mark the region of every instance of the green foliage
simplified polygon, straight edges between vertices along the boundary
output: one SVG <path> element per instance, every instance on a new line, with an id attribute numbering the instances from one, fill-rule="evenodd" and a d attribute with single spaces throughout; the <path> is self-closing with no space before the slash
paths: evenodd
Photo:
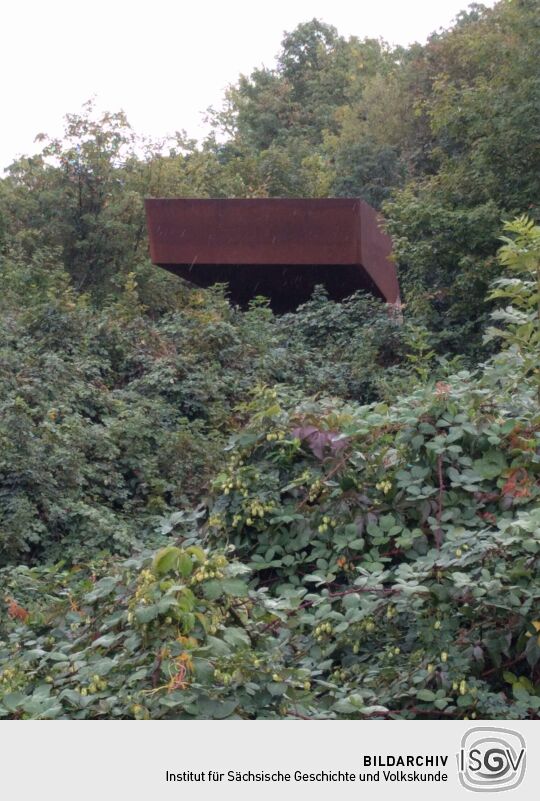
<path id="1" fill-rule="evenodd" d="M 22 602 L 11 601 L 10 612 L 0 623 L 0 716 L 13 718 L 130 719 L 226 718 L 262 716 L 277 717 L 283 691 L 276 693 L 270 665 L 279 660 L 278 650 L 269 637 L 259 637 L 260 621 L 268 616 L 263 600 L 250 592 L 242 577 L 246 568 L 218 553 L 208 554 L 195 545 L 183 549 L 168 547 L 151 558 L 145 555 L 124 563 L 96 562 L 65 570 L 60 566 L 4 571 L 3 585 Z M 290 688 L 297 696 L 307 694 L 291 670 Z"/>
<path id="2" fill-rule="evenodd" d="M 0 714 L 9 718 L 272 718 L 535 719 L 540 708 L 540 639 L 539 600 L 540 426 L 536 373 L 524 366 L 530 344 L 509 317 L 501 333 L 508 346 L 474 373 L 440 363 L 438 376 L 426 378 L 427 336 L 422 328 L 406 325 L 402 348 L 413 368 L 399 379 L 407 393 L 389 402 L 361 403 L 396 366 L 369 374 L 372 385 L 345 381 L 337 355 L 353 343 L 352 359 L 386 360 L 397 335 L 396 321 L 373 310 L 374 340 L 359 322 L 371 302 L 359 297 L 339 306 L 319 293 L 296 315 L 275 319 L 265 303 L 255 302 L 245 315 L 232 310 L 219 294 L 193 293 L 190 304 L 157 322 L 137 311 L 135 279 L 128 279 L 125 298 L 98 312 L 76 295 L 55 267 L 44 299 L 40 289 L 17 295 L 26 278 L 12 264 L 5 303 L 6 344 L 2 358 L 5 403 L 3 418 L 3 484 L 4 563 L 29 555 L 69 561 L 51 566 L 7 566 L 1 571 L 5 605 L 0 620 Z M 537 228 L 519 219 L 500 254 L 511 269 L 535 275 Z M 324 365 L 305 359 L 317 346 L 335 368 L 335 395 L 307 396 L 306 390 Z M 519 309 L 536 309 L 536 283 L 519 279 Z M 299 374 L 296 381 L 259 383 L 291 360 Z M 125 562 L 106 554 L 112 551 L 138 554 Z M 163 545 L 157 552 L 146 550 L 152 541 Z M 222 455 L 219 445 L 233 431 Z"/>
<path id="3" fill-rule="evenodd" d="M 6 215 L 12 237 L 28 256 L 44 246 L 58 248 L 77 289 L 85 291 L 91 287 L 102 294 L 108 289 L 116 273 L 125 269 L 125 258 L 138 259 L 137 230 L 141 225 L 142 197 L 125 182 L 137 164 L 133 149 L 134 136 L 123 113 L 105 114 L 96 119 L 92 103 L 87 103 L 83 115 L 67 114 L 64 139 L 50 139 L 43 134 L 39 137 L 44 144 L 41 154 L 31 158 L 22 158 L 11 166 L 8 178 L 1 183 L 0 206 Z"/>
<path id="4" fill-rule="evenodd" d="M 342 579 L 358 560 L 366 571 L 378 571 L 395 556 L 414 561 L 429 548 L 438 548 L 444 539 L 458 529 L 472 537 L 515 506 L 536 501 L 537 458 L 529 450 L 513 453 L 517 431 L 530 429 L 533 443 L 536 423 L 531 395 L 523 394 L 524 408 L 507 421 L 501 414 L 493 390 L 478 384 L 465 371 L 444 382 L 432 383 L 390 406 L 359 407 L 337 403 L 306 401 L 288 411 L 280 405 L 276 390 L 263 389 L 250 408 L 252 416 L 246 427 L 233 439 L 227 468 L 213 483 L 217 496 L 209 514 L 209 541 L 219 543 L 224 535 L 250 567 L 265 576 L 269 569 L 280 593 L 284 582 L 300 587 L 305 581 L 322 585 Z M 524 493 L 511 494 L 516 475 L 523 484 Z"/>
<path id="5" fill-rule="evenodd" d="M 490 283 L 496 275 L 495 253 L 500 226 L 500 210 L 491 202 L 468 208 L 458 205 L 451 208 L 426 185 L 404 190 L 386 209 L 396 257 L 401 267 L 399 274 L 409 313 L 422 319 L 431 331 L 437 350 L 443 353 L 470 353 L 478 359 L 480 338 L 488 320 L 489 311 L 484 301 Z"/>
<path id="6" fill-rule="evenodd" d="M 324 391 L 369 402 L 385 391 L 383 379 L 386 364 L 398 356 L 401 333 L 381 304 L 359 295 L 342 306 L 319 294 L 297 314 L 276 318 L 263 302 L 244 314 L 230 307 L 219 291 L 193 293 L 177 300 L 175 309 L 155 320 L 146 312 L 135 275 L 128 275 L 122 294 L 99 309 L 85 295 L 77 294 L 54 252 L 40 250 L 27 262 L 23 256 L 6 258 L 0 267 L 3 295 L 1 300 L 0 399 L 0 564 L 64 558 L 78 560 L 101 549 L 126 554 L 153 537 L 157 517 L 203 497 L 222 457 L 222 446 L 229 431 L 237 426 L 236 408 L 258 381 L 282 381 L 298 392 Z"/>
<path id="7" fill-rule="evenodd" d="M 504 237 L 505 244 L 499 251 L 500 262 L 510 273 L 514 273 L 517 277 L 497 279 L 489 297 L 492 301 L 502 298 L 510 301 L 509 305 L 492 313 L 492 320 L 504 323 L 504 328 L 490 326 L 486 332 L 486 340 L 501 339 L 512 352 L 514 370 L 519 360 L 519 368 L 515 373 L 515 381 L 531 378 L 536 386 L 538 401 L 540 407 L 540 368 L 539 364 L 540 344 L 540 227 L 524 216 L 505 225 L 505 230 L 515 235 L 515 239 Z"/>
<path id="8" fill-rule="evenodd" d="M 539 530 L 540 516 L 540 421 L 532 381 L 516 390 L 512 382 L 502 385 L 498 369 L 486 369 L 481 378 L 462 371 L 442 382 L 429 383 L 391 405 L 307 400 L 292 404 L 283 390 L 260 388 L 241 413 L 248 420 L 228 445 L 228 461 L 214 482 L 211 503 L 195 516 L 177 512 L 162 522 L 163 533 L 178 531 L 165 548 L 123 563 L 104 558 L 71 568 L 13 568 L 2 571 L 9 606 L 1 629 L 0 658 L 2 691 L 0 710 L 7 717 L 138 718 L 376 718 L 535 719 L 540 707 Z M 223 547 L 234 548 L 240 563 L 223 556 Z"/>
<path id="9" fill-rule="evenodd" d="M 429 341 L 430 336 L 429 332 L 426 328 L 414 323 L 408 325 L 405 336 L 408 347 L 408 352 L 405 357 L 411 365 L 414 372 L 421 383 L 426 383 L 430 375 L 431 366 L 430 365 L 435 355 L 435 351 L 430 348 Z"/>
<path id="10" fill-rule="evenodd" d="M 396 193 L 384 207 L 401 269 L 401 278 L 407 302 L 416 306 L 421 299 L 430 316 L 430 324 L 439 334 L 441 351 L 478 353 L 488 313 L 478 314 L 488 286 L 497 273 L 496 254 L 501 219 L 528 209 L 537 216 L 540 196 L 538 153 L 538 116 L 533 110 L 540 104 L 540 84 L 537 71 L 539 4 L 507 1 L 496 3 L 493 9 L 478 7 L 460 17 L 458 26 L 431 39 L 422 52 L 404 68 L 412 79 L 425 72 L 426 88 L 417 95 L 411 109 L 423 122 L 428 135 L 414 140 L 430 158 L 429 165 L 418 165 L 404 188 Z"/>
<path id="11" fill-rule="evenodd" d="M 223 111 L 214 114 L 215 127 L 227 136 L 223 179 L 233 169 L 242 176 L 245 195 L 361 196 L 378 208 L 383 207 L 393 239 L 405 301 L 412 312 L 420 315 L 435 335 L 433 343 L 439 353 L 465 353 L 473 359 L 486 355 L 481 342 L 489 311 L 482 301 L 498 269 L 495 257 L 502 220 L 525 209 L 537 216 L 540 196 L 538 152 L 540 89 L 538 77 L 538 4 L 503 0 L 491 8 L 478 5 L 459 15 L 454 26 L 431 37 L 425 45 L 393 49 L 381 42 L 340 37 L 335 29 L 316 20 L 300 25 L 284 38 L 275 69 L 258 69 L 229 89 Z"/>
<path id="12" fill-rule="evenodd" d="M 490 9 L 476 5 L 424 45 L 392 49 L 382 42 L 341 37 L 333 27 L 315 19 L 286 34 L 274 69 L 258 69 L 229 88 L 223 110 L 210 112 L 216 130 L 201 146 L 181 135 L 159 143 L 137 138 L 122 113 L 97 116 L 92 104 L 67 119 L 64 139 L 44 141 L 41 154 L 16 161 L 0 181 L 0 577 L 0 715 L 7 718 L 397 718 L 537 718 L 540 710 L 540 416 L 540 258 L 536 214 L 538 202 L 538 4 L 503 0 Z M 320 287 L 296 313 L 275 317 L 265 298 L 256 298 L 244 313 L 228 304 L 225 286 L 197 291 L 148 264 L 142 204 L 143 195 L 207 197 L 360 195 L 385 211 L 406 300 L 402 319 L 360 292 L 338 305 Z M 525 209 L 529 215 L 510 222 L 497 259 L 501 221 Z"/>
<path id="13" fill-rule="evenodd" d="M 284 36 L 274 67 L 258 68 L 228 88 L 222 109 L 208 111 L 213 133 L 200 145 L 182 135 L 154 143 L 136 136 L 122 113 L 98 115 L 90 102 L 80 114 L 67 115 L 64 139 L 43 139 L 42 153 L 16 161 L 0 184 L 0 247 L 18 245 L 29 259 L 44 248 L 56 250 L 75 287 L 102 301 L 105 295 L 121 293 L 127 275 L 134 272 L 151 311 L 170 308 L 171 283 L 146 271 L 146 238 L 142 206 L 143 196 L 240 197 L 289 196 L 360 196 L 384 211 L 393 240 L 406 307 L 434 332 L 432 344 L 439 354 L 465 354 L 471 361 L 487 356 L 481 340 L 490 310 L 483 303 L 488 286 L 500 271 L 495 258 L 502 220 L 526 210 L 534 219 L 539 205 L 538 118 L 540 83 L 538 76 L 538 3 L 500 0 L 491 9 L 477 4 L 458 16 L 453 26 L 430 37 L 426 44 L 392 48 L 382 41 L 340 36 L 334 27 L 314 18 Z"/>

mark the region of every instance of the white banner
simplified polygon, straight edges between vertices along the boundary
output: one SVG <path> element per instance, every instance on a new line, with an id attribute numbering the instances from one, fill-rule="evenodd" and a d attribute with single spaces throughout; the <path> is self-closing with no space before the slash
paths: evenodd
<path id="1" fill-rule="evenodd" d="M 540 727 L 537 722 L 367 721 L 306 722 L 302 721 L 102 721 L 11 721 L 0 723 L 0 742 L 2 758 L 2 796 L 12 800 L 38 798 L 42 801 L 120 801 L 158 801 L 190 797 L 189 801 L 260 799 L 327 801 L 329 797 L 344 799 L 434 799 L 471 798 L 474 792 L 481 798 L 537 799 L 540 785 Z"/>

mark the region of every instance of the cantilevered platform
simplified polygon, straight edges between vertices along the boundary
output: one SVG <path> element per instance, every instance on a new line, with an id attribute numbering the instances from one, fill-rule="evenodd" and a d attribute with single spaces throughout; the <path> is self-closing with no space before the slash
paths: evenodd
<path id="1" fill-rule="evenodd" d="M 292 310 L 308 299 L 317 284 L 323 284 L 332 299 L 341 300 L 361 288 L 392 304 L 399 303 L 399 288 L 395 266 L 390 259 L 391 240 L 381 229 L 379 216 L 370 205 L 359 199 L 338 198 L 324 199 L 182 199 L 149 199 L 145 201 L 152 262 L 199 286 L 205 287 L 218 282 L 228 282 L 232 301 L 244 306 L 256 295 L 268 296 L 275 311 Z"/>

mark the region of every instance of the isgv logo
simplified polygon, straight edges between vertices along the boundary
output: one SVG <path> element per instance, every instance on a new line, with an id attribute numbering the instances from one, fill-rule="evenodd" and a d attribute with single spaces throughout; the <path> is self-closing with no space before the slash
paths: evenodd
<path id="1" fill-rule="evenodd" d="M 524 778 L 526 766 L 526 743 L 521 733 L 509 729 L 490 727 L 475 727 L 467 731 L 462 738 L 460 751 L 457 755 L 459 778 L 462 785 L 469 790 L 479 792 L 494 792 L 510 790 L 518 786 Z"/>

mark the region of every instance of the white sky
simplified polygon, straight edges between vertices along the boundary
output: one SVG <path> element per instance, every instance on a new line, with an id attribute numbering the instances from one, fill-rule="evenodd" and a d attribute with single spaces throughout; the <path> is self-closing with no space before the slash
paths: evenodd
<path id="1" fill-rule="evenodd" d="M 257 0 L 144 0 L 4 0 L 0 7 L 0 73 L 2 77 L 2 108 L 4 121 L 0 134 L 0 169 L 8 165 L 17 155 L 39 151 L 33 140 L 38 132 L 60 135 L 64 113 L 79 111 L 83 102 L 95 95 L 100 108 L 112 111 L 123 109 L 136 131 L 156 138 L 183 129 L 191 136 L 199 138 L 206 132 L 201 115 L 209 105 L 219 106 L 226 86 L 259 65 L 273 66 L 284 31 L 291 31 L 297 24 L 316 17 L 337 27 L 342 36 L 381 37 L 392 44 L 424 41 L 431 31 L 447 26 L 469 0 Z"/>

